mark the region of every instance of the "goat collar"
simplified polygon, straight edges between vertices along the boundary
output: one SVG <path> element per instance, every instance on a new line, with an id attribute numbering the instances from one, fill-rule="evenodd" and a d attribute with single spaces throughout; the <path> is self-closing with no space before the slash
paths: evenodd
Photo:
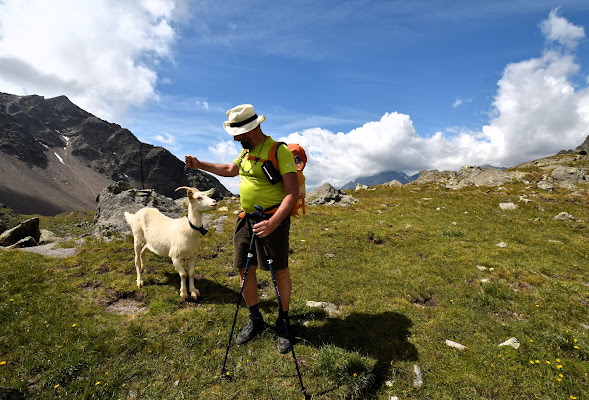
<path id="1" fill-rule="evenodd" d="M 189 224 L 189 226 L 193 229 L 198 231 L 204 236 L 209 231 L 203 227 L 205 226 L 197 227 L 193 224 L 191 222 L 188 218 L 188 216 L 187 215 L 187 220 Z"/>

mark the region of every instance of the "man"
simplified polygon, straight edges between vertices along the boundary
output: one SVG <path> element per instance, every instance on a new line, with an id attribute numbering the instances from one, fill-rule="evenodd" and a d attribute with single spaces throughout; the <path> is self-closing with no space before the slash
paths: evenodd
<path id="1" fill-rule="evenodd" d="M 280 183 L 272 184 L 262 170 L 263 161 L 269 159 L 269 151 L 275 140 L 263 133 L 260 124 L 265 120 L 265 116 L 258 116 L 251 104 L 244 104 L 227 111 L 228 120 L 223 123 L 224 129 L 238 141 L 244 149 L 238 158 L 231 164 L 214 164 L 201 161 L 194 157 L 187 155 L 185 161 L 188 168 L 200 169 L 221 176 L 230 177 L 240 175 L 240 197 L 242 209 L 247 213 L 256 212 L 254 205 L 260 205 L 268 214 L 269 218 L 254 224 L 252 217 L 247 214 L 236 219 L 234 234 L 234 266 L 239 268 L 242 285 L 251 235 L 254 234 L 267 242 L 270 257 L 273 261 L 273 267 L 282 304 L 276 324 L 278 331 L 278 348 L 281 353 L 286 353 L 290 348 L 290 340 L 284 328 L 284 321 L 288 322 L 288 313 L 292 288 L 288 265 L 290 214 L 298 200 L 298 184 L 296 167 L 293 155 L 286 146 L 278 145 L 279 174 L 283 177 Z M 260 239 L 256 241 L 254 256 L 251 261 L 243 290 L 243 297 L 248 307 L 250 315 L 248 322 L 238 335 L 237 344 L 246 344 L 265 328 L 265 324 L 258 305 L 258 297 L 256 271 L 258 267 L 263 270 L 269 270 Z"/>

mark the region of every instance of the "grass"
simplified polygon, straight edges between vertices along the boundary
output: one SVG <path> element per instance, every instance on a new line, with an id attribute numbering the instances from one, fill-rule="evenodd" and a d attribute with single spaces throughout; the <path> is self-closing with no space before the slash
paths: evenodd
<path id="1" fill-rule="evenodd" d="M 306 215 L 294 219 L 291 231 L 291 272 L 294 286 L 291 313 L 298 340 L 295 348 L 305 386 L 313 399 L 391 398 L 408 399 L 585 399 L 589 390 L 589 278 L 588 212 L 589 194 L 561 189 L 548 193 L 516 183 L 500 188 L 469 188 L 451 191 L 435 186 L 407 186 L 350 193 L 360 201 L 351 207 L 309 206 Z M 232 264 L 231 223 L 227 222 L 222 233 L 211 232 L 204 238 L 197 265 L 199 301 L 180 302 L 178 276 L 168 259 L 150 254 L 144 288 L 136 289 L 131 238 L 104 242 L 89 237 L 79 254 L 63 260 L 15 250 L 0 252 L 0 387 L 13 388 L 33 399 L 245 399 L 302 399 L 292 356 L 278 354 L 275 333 L 270 329 L 244 347 L 231 346 L 227 366 L 232 382 L 219 378 L 239 287 Z M 42 219 L 41 228 L 81 233 L 92 214 L 74 214 Z M 268 274 L 260 273 L 261 308 L 270 323 L 277 314 L 274 290 Z M 305 305 L 308 300 L 330 302 L 338 308 L 336 315 Z M 518 350 L 497 345 L 514 336 L 522 344 Z M 551 218 L 564 210 L 580 220 L 556 221 Z M 518 210 L 501 211 L 499 202 L 516 202 Z M 445 345 L 446 338 L 465 345 L 463 352 Z M 247 311 L 240 309 L 238 327 L 246 323 Z M 423 384 L 416 384 L 415 364 L 422 372 Z M 132 313 L 123 314 L 121 304 L 131 305 Z M 519 202 L 522 194 L 532 201 Z M 229 203 L 230 215 L 236 204 Z"/>

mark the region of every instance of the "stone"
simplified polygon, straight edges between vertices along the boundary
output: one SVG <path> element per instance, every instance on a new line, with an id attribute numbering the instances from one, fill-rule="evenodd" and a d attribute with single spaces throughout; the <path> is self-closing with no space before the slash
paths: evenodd
<path id="1" fill-rule="evenodd" d="M 4 232 L 0 235 L 0 246 L 10 246 L 15 244 L 26 237 L 31 236 L 38 243 L 41 235 L 39 228 L 39 218 L 35 217 L 27 220 L 19 224 L 13 228 L 8 230 Z"/>

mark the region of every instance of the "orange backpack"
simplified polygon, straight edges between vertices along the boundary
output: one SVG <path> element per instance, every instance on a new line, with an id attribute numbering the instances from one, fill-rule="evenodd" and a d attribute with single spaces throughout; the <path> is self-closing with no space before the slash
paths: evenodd
<path id="1" fill-rule="evenodd" d="M 269 152 L 270 159 L 274 167 L 278 170 L 278 162 L 277 155 L 278 145 L 282 144 L 286 145 L 293 154 L 295 161 L 297 171 L 297 175 L 299 187 L 299 199 L 301 200 L 301 204 L 297 203 L 293 211 L 295 216 L 300 205 L 302 204 L 303 214 L 306 214 L 305 203 L 306 192 L 305 185 L 305 177 L 302 171 L 305 167 L 307 162 L 307 158 L 305 150 L 298 144 L 293 143 L 287 144 L 283 142 L 275 142 L 272 146 Z"/>
<path id="2" fill-rule="evenodd" d="M 306 165 L 307 161 L 306 151 L 298 144 L 287 144 L 283 142 L 274 142 L 269 151 L 269 158 L 275 170 L 279 172 L 279 167 L 277 155 L 278 146 L 282 144 L 286 146 L 293 154 L 296 165 L 299 188 L 299 195 L 298 197 L 301 201 L 301 203 L 297 202 L 290 215 L 298 215 L 298 210 L 302 205 L 303 214 L 306 214 L 305 203 L 306 192 L 305 185 L 305 178 L 303 172 L 302 172 Z M 251 160 L 268 161 L 268 160 L 253 157 L 248 155 L 247 158 Z M 273 207 L 269 210 L 264 210 L 265 213 L 272 213 L 276 211 L 277 207 Z"/>

